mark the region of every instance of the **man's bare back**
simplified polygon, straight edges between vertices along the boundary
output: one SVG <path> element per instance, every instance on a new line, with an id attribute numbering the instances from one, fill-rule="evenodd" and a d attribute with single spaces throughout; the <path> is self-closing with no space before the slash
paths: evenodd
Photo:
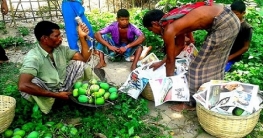
<path id="1" fill-rule="evenodd" d="M 189 32 L 202 29 L 206 29 L 210 28 L 213 22 L 214 18 L 220 14 L 223 10 L 223 7 L 224 6 L 215 4 L 216 5 L 210 6 L 204 6 L 194 9 L 187 14 L 181 18 L 176 20 L 166 27 L 165 30 L 173 30 L 173 31 L 175 34 L 176 35 L 184 34 Z M 207 12 L 208 11 L 210 12 Z"/>

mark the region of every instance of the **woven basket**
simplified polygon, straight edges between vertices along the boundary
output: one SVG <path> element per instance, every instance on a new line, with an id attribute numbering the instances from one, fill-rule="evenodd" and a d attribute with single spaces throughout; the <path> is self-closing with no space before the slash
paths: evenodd
<path id="1" fill-rule="evenodd" d="M 154 98 L 152 90 L 149 84 L 149 82 L 144 89 L 141 94 L 142 94 L 143 97 L 151 101 L 154 101 Z"/>
<path id="2" fill-rule="evenodd" d="M 204 108 L 201 104 L 197 103 L 196 109 L 199 122 L 205 131 L 212 135 L 216 137 L 223 138 L 241 138 L 245 136 L 251 132 L 257 124 L 261 110 L 258 111 L 250 115 L 246 116 L 234 116 L 224 115 L 216 113 Z"/>
<path id="3" fill-rule="evenodd" d="M 12 122 L 15 115 L 15 111 L 16 101 L 13 97 L 8 96 L 0 95 L 0 125 L 1 123 L 0 128 L 0 133 L 4 132 L 10 125 Z"/>

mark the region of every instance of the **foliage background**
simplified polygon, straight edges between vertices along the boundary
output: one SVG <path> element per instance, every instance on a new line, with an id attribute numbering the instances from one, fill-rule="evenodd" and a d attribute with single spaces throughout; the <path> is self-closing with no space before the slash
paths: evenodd
<path id="1" fill-rule="evenodd" d="M 103 133 L 109 137 L 134 137 L 138 136 L 143 137 L 169 137 L 169 135 L 165 135 L 163 132 L 170 129 L 163 126 L 158 126 L 145 122 L 145 118 L 150 118 L 153 120 L 159 120 L 160 116 L 151 117 L 147 116 L 148 111 L 147 102 L 143 98 L 136 101 L 125 95 L 122 95 L 117 103 L 113 108 L 115 110 L 96 110 L 96 112 L 90 112 L 85 108 L 78 108 L 68 105 L 61 107 L 47 115 L 42 115 L 42 114 L 35 105 L 29 103 L 20 97 L 17 87 L 19 69 L 22 65 L 14 63 L 5 63 L 0 68 L 1 72 L 0 79 L 0 94 L 9 95 L 16 98 L 17 101 L 16 116 L 12 124 L 9 129 L 21 128 L 27 124 L 33 124 L 27 133 L 33 130 L 39 131 L 43 135 L 46 133 L 51 133 L 57 137 L 95 137 L 95 134 Z M 263 70 L 261 69 L 263 66 L 262 60 L 263 46 L 263 19 L 262 0 L 254 0 L 258 5 L 255 7 L 248 7 L 247 11 L 246 20 L 253 26 L 254 31 L 249 51 L 245 53 L 242 60 L 233 66 L 233 69 L 224 76 L 228 80 L 234 80 L 259 85 L 261 90 L 263 90 Z M 164 57 L 163 48 L 163 42 L 161 38 L 148 31 L 147 29 L 143 27 L 141 22 L 143 15 L 148 11 L 137 8 L 133 9 L 129 9 L 131 14 L 130 21 L 142 30 L 146 37 L 144 45 L 153 46 L 153 52 L 160 58 Z M 95 32 L 106 26 L 108 24 L 115 20 L 115 14 L 106 12 L 101 14 L 99 10 L 95 10 L 87 15 L 92 25 Z M 13 46 L 28 46 L 31 44 L 24 40 L 24 36 L 28 34 L 28 30 L 23 27 L 18 28 L 21 35 L 4 39 L 0 39 L 0 45 L 6 48 Z M 261 112 L 259 123 L 252 133 L 247 136 L 247 138 L 251 137 L 255 138 L 263 136 L 263 131 L 259 128 L 262 128 L 263 114 Z M 194 35 L 196 42 L 195 44 L 199 49 L 205 39 L 206 31 L 194 31 Z M 81 124 L 74 125 L 74 126 L 66 124 L 66 118 L 81 118 Z M 163 0 L 159 2 L 165 5 L 168 1 L 172 4 L 194 2 L 190 0 L 173 1 Z M 70 130 L 74 127 L 78 129 L 78 135 L 73 135 Z M 232 2 L 232 0 L 217 0 L 217 2 L 228 4 Z M 7 31 L 7 29 L 0 23 L 0 30 Z M 54 126 L 47 125 L 47 122 L 54 122 Z M 107 130 L 103 132 L 101 128 L 106 129 Z"/>

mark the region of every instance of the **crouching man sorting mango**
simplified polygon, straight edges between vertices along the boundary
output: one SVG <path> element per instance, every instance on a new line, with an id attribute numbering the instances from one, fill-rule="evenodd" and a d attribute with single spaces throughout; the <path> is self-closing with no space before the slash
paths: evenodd
<path id="1" fill-rule="evenodd" d="M 46 114 L 49 113 L 56 99 L 61 99 L 67 100 L 71 94 L 70 90 L 74 82 L 81 79 L 92 79 L 91 78 L 99 79 L 85 63 L 89 58 L 91 54 L 89 47 L 86 40 L 86 37 L 89 31 L 85 24 L 79 25 L 77 29 L 81 46 L 81 53 L 70 49 L 68 46 L 61 46 L 62 38 L 59 26 L 57 24 L 47 21 L 41 21 L 35 26 L 34 31 L 35 36 L 38 41 L 35 48 L 31 49 L 24 58 L 22 68 L 21 66 L 18 86 L 22 96 L 29 101 L 34 102 L 38 105 L 42 112 Z"/>

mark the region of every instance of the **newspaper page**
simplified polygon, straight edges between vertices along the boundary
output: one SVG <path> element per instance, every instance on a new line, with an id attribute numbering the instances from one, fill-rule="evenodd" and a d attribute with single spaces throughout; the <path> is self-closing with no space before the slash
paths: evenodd
<path id="1" fill-rule="evenodd" d="M 229 107 L 238 107 L 250 113 L 253 113 L 254 103 L 252 103 L 256 100 L 258 91 L 259 91 L 259 87 L 256 85 L 248 84 L 237 82 L 227 82 L 229 83 L 215 84 L 211 84 L 209 89 L 208 89 L 206 102 L 208 109 L 216 108 Z M 228 110 L 224 109 L 227 113 L 232 113 L 232 112 L 231 108 L 226 109 Z"/>
<path id="2" fill-rule="evenodd" d="M 120 92 L 126 93 L 130 96 L 135 99 L 139 98 L 138 97 L 144 89 L 148 83 L 149 79 L 153 79 L 162 78 L 166 76 L 166 72 L 165 67 L 164 65 L 160 67 L 154 71 L 153 71 L 152 67 L 150 70 L 149 66 L 153 63 L 149 63 L 147 64 L 142 66 L 138 68 L 137 68 L 129 74 L 128 78 L 125 82 L 119 89 Z"/>
<path id="3" fill-rule="evenodd" d="M 140 66 L 138 67 L 143 66 L 149 64 L 149 63 L 159 61 L 159 60 L 155 54 L 153 53 L 151 53 L 148 55 L 143 59 L 139 61 L 138 60 L 137 66 Z"/>
<path id="4" fill-rule="evenodd" d="M 181 59 L 177 59 L 175 60 L 175 64 L 176 68 L 175 75 L 178 75 L 187 71 L 188 71 L 189 63 L 187 59 L 185 58 Z"/>
<path id="5" fill-rule="evenodd" d="M 204 106 L 206 108 L 208 108 L 207 105 L 206 101 L 207 97 L 206 99 L 207 95 L 207 92 L 210 87 L 211 84 L 218 84 L 225 83 L 228 81 L 222 80 L 212 80 L 209 82 L 205 83 L 201 85 L 196 93 L 196 94 L 193 95 L 193 98 L 198 102 Z"/>
<path id="6" fill-rule="evenodd" d="M 197 56 L 198 52 L 197 48 L 193 45 L 195 44 L 190 43 L 192 44 L 190 44 L 186 46 L 185 47 L 181 53 L 176 57 L 179 58 L 183 58 L 187 59 L 189 63 Z"/>
<path id="7" fill-rule="evenodd" d="M 155 106 L 158 106 L 168 101 L 189 101 L 190 95 L 188 86 L 186 78 L 184 74 L 179 75 L 170 77 L 166 77 L 162 79 L 149 80 L 150 86 L 151 86 L 154 98 Z"/>

